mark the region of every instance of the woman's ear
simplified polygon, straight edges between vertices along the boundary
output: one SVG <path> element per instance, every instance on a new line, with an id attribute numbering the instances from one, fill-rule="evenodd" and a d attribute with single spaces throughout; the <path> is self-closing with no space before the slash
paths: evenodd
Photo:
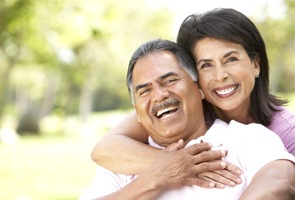
<path id="1" fill-rule="evenodd" d="M 257 77 L 259 77 L 260 71 L 260 58 L 256 55 L 253 61 L 255 73 L 256 78 Z"/>
<path id="2" fill-rule="evenodd" d="M 202 101 L 205 97 L 205 95 L 202 89 L 200 87 L 199 90 L 201 97 Z"/>

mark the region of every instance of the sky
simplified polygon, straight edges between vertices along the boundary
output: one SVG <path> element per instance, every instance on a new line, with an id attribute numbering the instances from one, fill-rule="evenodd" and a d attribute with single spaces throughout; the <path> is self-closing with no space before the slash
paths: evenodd
<path id="1" fill-rule="evenodd" d="M 167 7 L 172 10 L 176 14 L 175 19 L 173 31 L 177 32 L 178 29 L 182 21 L 189 15 L 193 13 L 202 13 L 212 9 L 220 7 L 229 8 L 233 8 L 241 12 L 249 17 L 254 18 L 258 20 L 262 19 L 266 15 L 265 11 L 262 11 L 262 7 L 265 6 L 267 7 L 267 12 L 271 17 L 275 18 L 279 18 L 283 16 L 285 11 L 283 3 L 283 0 L 258 0 L 254 1 L 246 0 L 148 0 L 149 4 L 153 7 L 158 7 L 163 6 Z"/>

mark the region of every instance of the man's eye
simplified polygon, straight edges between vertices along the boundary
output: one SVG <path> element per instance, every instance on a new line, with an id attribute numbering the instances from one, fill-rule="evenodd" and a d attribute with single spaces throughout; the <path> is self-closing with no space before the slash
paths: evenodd
<path id="1" fill-rule="evenodd" d="M 139 92 L 139 96 L 145 96 L 147 94 L 149 94 L 147 93 L 151 90 L 149 89 L 145 89 L 140 91 Z"/>
<path id="2" fill-rule="evenodd" d="M 165 83 L 162 84 L 166 85 L 170 85 L 176 82 L 178 79 L 169 79 L 163 82 Z"/>

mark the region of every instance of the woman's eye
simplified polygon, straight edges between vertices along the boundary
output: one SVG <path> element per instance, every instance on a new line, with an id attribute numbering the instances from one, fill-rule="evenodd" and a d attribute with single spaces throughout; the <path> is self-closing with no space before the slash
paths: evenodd
<path id="1" fill-rule="evenodd" d="M 233 62 L 239 60 L 235 57 L 229 57 L 226 61 L 225 63 Z"/>
<path id="2" fill-rule="evenodd" d="M 203 69 L 203 68 L 207 68 L 213 66 L 209 63 L 206 63 L 202 64 L 200 68 Z"/>

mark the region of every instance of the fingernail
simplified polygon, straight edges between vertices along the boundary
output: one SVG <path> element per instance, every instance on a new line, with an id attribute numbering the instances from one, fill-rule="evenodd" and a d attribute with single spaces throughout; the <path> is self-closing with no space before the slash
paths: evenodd
<path id="1" fill-rule="evenodd" d="M 214 188 L 215 187 L 215 183 L 210 183 L 209 186 L 210 188 Z"/>
<path id="2" fill-rule="evenodd" d="M 226 155 L 226 151 L 222 150 L 221 152 L 223 157 L 224 156 Z"/>
<path id="3" fill-rule="evenodd" d="M 239 178 L 237 178 L 237 182 L 240 183 L 243 181 Z"/>
<path id="4" fill-rule="evenodd" d="M 237 185 L 233 182 L 231 181 L 230 181 L 230 185 L 233 186 Z"/>
<path id="5" fill-rule="evenodd" d="M 221 165 L 223 168 L 226 167 L 226 162 L 221 162 Z"/>

